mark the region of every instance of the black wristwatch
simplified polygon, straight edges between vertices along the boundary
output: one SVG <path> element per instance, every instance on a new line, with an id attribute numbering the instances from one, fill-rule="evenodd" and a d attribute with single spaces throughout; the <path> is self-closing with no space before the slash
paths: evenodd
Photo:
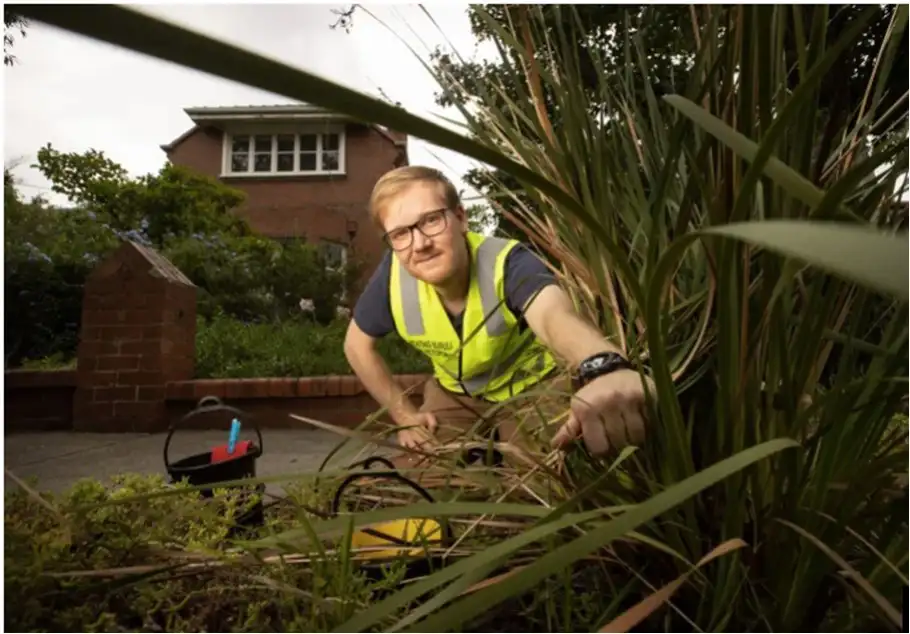
<path id="1" fill-rule="evenodd" d="M 581 362 L 573 376 L 573 389 L 579 389 L 594 379 L 608 374 L 621 369 L 634 369 L 634 366 L 620 354 L 611 352 L 606 352 L 593 355 Z"/>

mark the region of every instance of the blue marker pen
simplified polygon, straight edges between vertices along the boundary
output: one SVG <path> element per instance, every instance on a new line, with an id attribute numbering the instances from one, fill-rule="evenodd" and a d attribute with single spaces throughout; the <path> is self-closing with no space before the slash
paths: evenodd
<path id="1" fill-rule="evenodd" d="M 239 436 L 241 425 L 240 421 L 236 418 L 233 418 L 229 437 L 228 448 L 228 454 L 231 455 L 234 453 L 235 447 Z"/>

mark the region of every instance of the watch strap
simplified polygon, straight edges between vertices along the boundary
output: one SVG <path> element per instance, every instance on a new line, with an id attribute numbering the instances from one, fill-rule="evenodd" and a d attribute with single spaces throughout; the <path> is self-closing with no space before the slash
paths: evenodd
<path id="1" fill-rule="evenodd" d="M 622 369 L 634 369 L 634 367 L 628 360 L 618 353 L 612 352 L 606 352 L 593 355 L 580 363 L 576 372 L 573 378 L 573 383 L 576 390 L 582 387 L 594 379 Z"/>

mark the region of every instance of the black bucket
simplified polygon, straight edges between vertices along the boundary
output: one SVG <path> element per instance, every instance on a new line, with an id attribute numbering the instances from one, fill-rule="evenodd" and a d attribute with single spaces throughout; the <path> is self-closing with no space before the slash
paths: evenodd
<path id="1" fill-rule="evenodd" d="M 227 413 L 242 421 L 249 420 L 246 414 L 237 409 L 223 404 L 218 398 L 209 396 L 200 400 L 196 408 L 185 416 L 177 423 L 170 426 L 163 450 L 165 466 L 172 483 L 176 483 L 185 479 L 190 486 L 207 487 L 199 490 L 203 498 L 211 498 L 214 490 L 221 483 L 256 477 L 256 459 L 262 455 L 263 445 L 261 432 L 257 424 L 253 422 L 258 442 L 252 443 L 247 452 L 234 458 L 214 463 L 211 460 L 211 450 L 189 456 L 173 462 L 169 461 L 168 450 L 172 437 L 177 428 L 194 416 L 206 413 L 216 412 Z M 253 506 L 235 520 L 236 526 L 232 531 L 232 535 L 243 530 L 259 527 L 264 524 L 264 507 L 262 496 L 265 490 L 265 484 L 259 484 L 253 487 L 241 487 L 247 489 L 251 489 L 259 495 L 259 499 Z M 241 484 L 232 486 L 240 488 Z"/>

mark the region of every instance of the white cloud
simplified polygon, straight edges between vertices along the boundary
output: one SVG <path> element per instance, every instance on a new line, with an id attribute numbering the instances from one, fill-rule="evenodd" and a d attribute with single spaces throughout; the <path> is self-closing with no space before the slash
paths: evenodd
<path id="1" fill-rule="evenodd" d="M 27 195 L 44 194 L 61 203 L 61 197 L 50 196 L 49 184 L 31 165 L 39 148 L 50 141 L 59 150 L 81 152 L 91 148 L 100 149 L 135 175 L 158 171 L 166 158 L 158 147 L 183 133 L 191 124 L 183 112 L 184 107 L 290 103 L 288 99 L 36 23 L 31 25 L 25 38 L 16 40 L 14 51 L 20 62 L 5 70 L 5 164 L 24 159 L 13 171 Z M 432 16 L 445 30 L 445 38 L 416 5 L 381 5 L 370 8 L 394 33 L 366 14 L 357 12 L 352 33 L 330 29 L 340 5 L 156 5 L 141 7 L 144 11 L 323 76 L 378 97 L 380 87 L 391 99 L 400 101 L 409 111 L 430 118 L 443 112 L 432 100 L 438 85 L 398 37 L 404 38 L 425 60 L 428 47 L 454 45 L 463 55 L 470 56 L 475 48 L 464 5 L 432 6 Z M 474 161 L 413 139 L 410 144 L 411 162 L 437 165 L 460 184 L 460 177 Z M 457 118 L 457 113 L 445 112 L 446 116 Z"/>

